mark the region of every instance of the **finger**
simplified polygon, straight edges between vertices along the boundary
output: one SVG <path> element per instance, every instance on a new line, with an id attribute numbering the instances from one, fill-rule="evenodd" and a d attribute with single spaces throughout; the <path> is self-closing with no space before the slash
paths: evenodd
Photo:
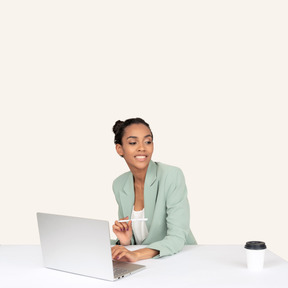
<path id="1" fill-rule="evenodd" d="M 115 245 L 111 247 L 111 250 L 114 251 L 119 249 L 124 246 L 121 245 Z"/>
<path id="2" fill-rule="evenodd" d="M 120 259 L 119 256 L 122 252 L 123 248 L 123 246 L 118 246 L 112 253 L 112 258 L 114 259 L 118 259 L 116 260 Z"/>
<path id="3" fill-rule="evenodd" d="M 112 257 L 114 259 L 115 255 L 118 255 L 116 254 L 120 252 L 117 252 L 119 247 L 118 244 L 117 246 L 113 246 L 111 249 Z"/>
<path id="4" fill-rule="evenodd" d="M 123 259 L 127 253 L 127 251 L 123 251 L 122 250 L 118 251 L 118 252 L 119 253 L 115 254 L 115 259 L 120 260 L 122 259 L 123 261 L 122 257 Z"/>
<path id="5" fill-rule="evenodd" d="M 116 259 L 117 253 L 118 255 L 117 250 L 113 251 L 112 252 L 112 259 Z"/>
<path id="6" fill-rule="evenodd" d="M 115 225 L 112 226 L 114 232 L 115 231 L 120 231 L 118 232 L 123 231 L 120 229 L 122 228 Z"/>
<path id="7" fill-rule="evenodd" d="M 133 260 L 133 252 L 126 250 L 127 251 L 123 251 L 117 256 L 117 260 L 122 261 L 134 262 L 136 260 Z"/>
<path id="8" fill-rule="evenodd" d="M 121 232 L 126 231 L 126 227 L 124 227 L 123 223 L 120 223 L 117 221 L 116 220 L 114 225 L 119 228 L 119 231 L 123 231 Z"/>
<path id="9" fill-rule="evenodd" d="M 124 231 L 128 231 L 129 229 L 129 228 L 128 224 L 124 222 L 123 224 L 122 222 L 123 230 Z"/>
<path id="10" fill-rule="evenodd" d="M 125 249 L 122 245 L 115 245 L 112 247 L 111 248 L 112 251 L 116 251 L 120 250 Z"/>
<path id="11" fill-rule="evenodd" d="M 127 224 L 127 222 L 121 222 L 121 223 L 123 227 L 123 231 L 127 231 L 128 227 L 129 228 Z M 129 218 L 127 215 L 126 217 L 119 219 L 122 220 L 128 220 Z M 120 224 L 118 221 L 117 222 Z"/>
<path id="12" fill-rule="evenodd" d="M 122 225 L 122 230 L 120 231 L 129 231 L 131 229 L 132 231 L 132 221 L 127 222 L 129 223 L 121 223 Z"/>

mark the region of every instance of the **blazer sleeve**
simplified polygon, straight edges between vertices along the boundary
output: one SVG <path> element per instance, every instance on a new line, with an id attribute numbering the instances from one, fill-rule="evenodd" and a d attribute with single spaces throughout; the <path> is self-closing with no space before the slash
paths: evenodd
<path id="1" fill-rule="evenodd" d="M 174 254 L 182 250 L 185 244 L 187 236 L 190 231 L 190 212 L 189 203 L 187 197 L 187 190 L 185 180 L 182 170 L 178 168 L 171 171 L 169 175 L 168 174 L 166 178 L 165 195 L 167 214 L 166 219 L 167 231 L 167 235 L 161 240 L 148 245 L 148 248 L 154 249 L 160 251 L 156 258 L 160 257 Z"/>

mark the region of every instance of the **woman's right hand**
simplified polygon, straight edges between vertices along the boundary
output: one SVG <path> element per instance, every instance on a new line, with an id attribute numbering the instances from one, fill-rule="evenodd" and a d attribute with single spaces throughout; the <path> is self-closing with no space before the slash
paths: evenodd
<path id="1" fill-rule="evenodd" d="M 128 223 L 126 222 L 119 222 L 116 220 L 113 226 L 112 225 L 113 231 L 119 240 L 121 245 L 126 246 L 126 245 L 130 245 L 131 241 L 132 233 L 132 223 L 131 219 Z M 126 217 L 119 220 L 128 220 L 128 216 Z"/>

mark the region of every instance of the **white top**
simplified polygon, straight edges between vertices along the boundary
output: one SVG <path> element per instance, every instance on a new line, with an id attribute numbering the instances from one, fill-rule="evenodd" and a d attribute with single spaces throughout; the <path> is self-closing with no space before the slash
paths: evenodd
<path id="1" fill-rule="evenodd" d="M 134 221 L 136 222 L 132 222 L 132 228 L 135 238 L 136 244 L 139 245 L 145 240 L 148 234 L 148 230 L 145 221 Z M 139 211 L 135 211 L 133 205 L 133 210 L 131 215 L 131 219 L 135 219 L 144 218 L 144 207 L 143 209 Z"/>

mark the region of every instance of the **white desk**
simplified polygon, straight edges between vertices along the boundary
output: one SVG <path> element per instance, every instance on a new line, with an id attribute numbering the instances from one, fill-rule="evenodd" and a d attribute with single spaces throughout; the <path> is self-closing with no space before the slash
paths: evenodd
<path id="1" fill-rule="evenodd" d="M 245 253 L 243 246 L 233 245 L 224 246 L 220 245 L 211 246 L 201 245 L 187 246 L 178 254 L 164 258 L 139 261 L 140 264 L 146 265 L 146 269 L 115 282 L 110 282 L 106 281 L 43 268 L 40 246 L 0 246 L 0 287 L 7 288 L 47 288 L 63 288 L 116 287 L 135 288 L 143 287 L 147 288 L 158 287 L 169 287 L 178 288 L 187 287 L 191 288 L 196 287 L 259 287 L 263 288 L 267 287 L 276 288 L 288 288 L 288 262 L 282 259 L 268 250 L 266 255 L 264 271 L 258 272 L 251 272 L 246 268 Z"/>

